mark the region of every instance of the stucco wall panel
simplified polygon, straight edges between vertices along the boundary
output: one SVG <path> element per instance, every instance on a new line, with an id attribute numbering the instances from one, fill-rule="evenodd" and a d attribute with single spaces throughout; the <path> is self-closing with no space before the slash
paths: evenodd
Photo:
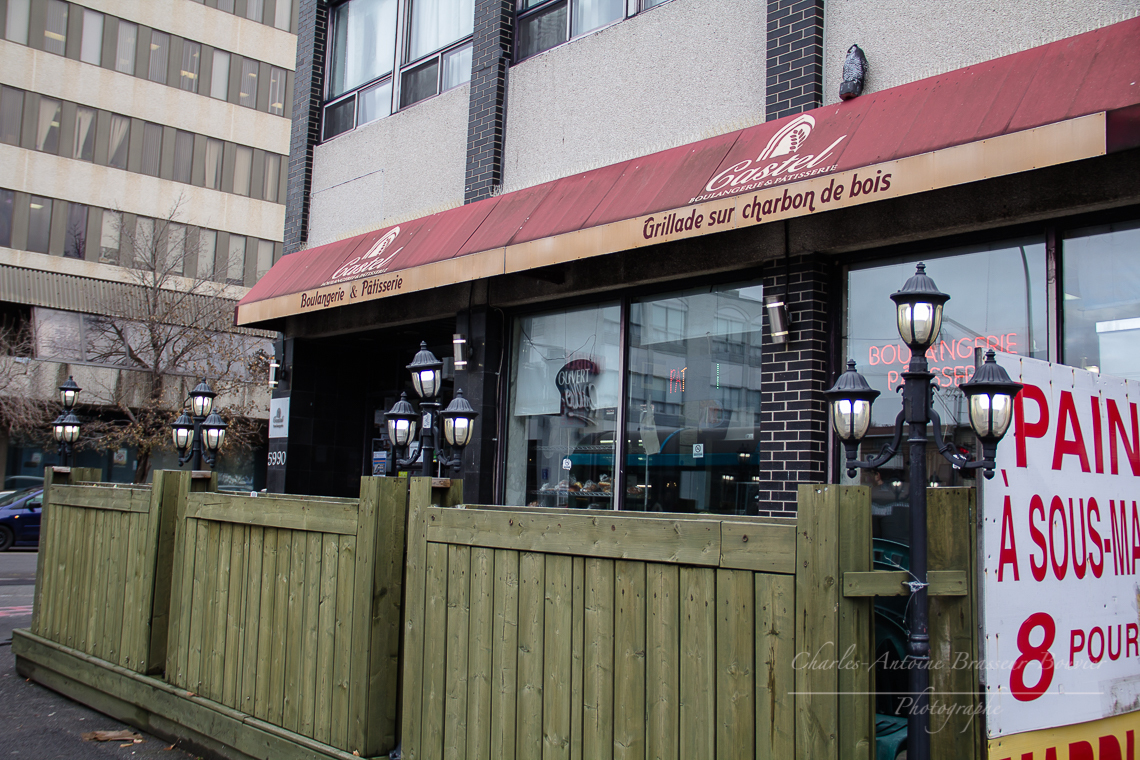
<path id="1" fill-rule="evenodd" d="M 469 96 L 468 86 L 463 86 L 318 145 L 314 153 L 309 247 L 315 246 L 458 205 L 463 203 Z"/>
<path id="2" fill-rule="evenodd" d="M 1005 0 L 999 4 L 988 0 L 959 0 L 955 2 L 914 4 L 911 0 L 827 0 L 825 14 L 824 103 L 836 103 L 847 48 L 858 43 L 869 59 L 870 71 L 864 92 L 878 91 L 1006 55 L 1140 15 L 1140 0 Z"/>
<path id="3" fill-rule="evenodd" d="M 173 126 L 219 139 L 227 140 L 284 155 L 288 154 L 290 121 L 281 117 L 207 97 L 0 40 L 0 82 L 11 86 L 153 122 Z"/>
<path id="4" fill-rule="evenodd" d="M 675 0 L 519 63 L 510 69 L 504 165 L 504 185 L 508 190 L 520 188 L 764 121 L 767 5 L 759 0 Z"/>

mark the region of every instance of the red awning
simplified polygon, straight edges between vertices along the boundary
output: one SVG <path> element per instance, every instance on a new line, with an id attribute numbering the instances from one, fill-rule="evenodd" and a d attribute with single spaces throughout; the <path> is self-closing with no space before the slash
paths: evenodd
<path id="1" fill-rule="evenodd" d="M 450 284 L 933 189 L 1090 157 L 1140 145 L 1140 17 L 1054 43 L 787 118 L 539 185 L 283 257 L 242 299 L 236 312 L 240 325 Z"/>

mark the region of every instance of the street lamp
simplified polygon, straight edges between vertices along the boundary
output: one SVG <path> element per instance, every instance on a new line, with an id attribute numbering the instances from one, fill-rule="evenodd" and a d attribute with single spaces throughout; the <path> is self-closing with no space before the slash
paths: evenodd
<path id="1" fill-rule="evenodd" d="M 60 400 L 64 408 L 64 412 L 59 415 L 52 423 L 52 434 L 59 447 L 59 452 L 63 466 L 69 466 L 70 458 L 73 451 L 73 444 L 77 441 L 80 434 L 81 422 L 73 411 L 81 389 L 75 382 L 71 375 L 67 380 L 58 387 Z"/>
<path id="2" fill-rule="evenodd" d="M 443 436 L 452 454 L 440 457 L 441 467 L 458 468 L 462 462 L 462 451 L 471 440 L 473 421 L 478 415 L 458 390 L 452 402 L 440 413 L 440 403 L 435 401 L 441 389 L 441 371 L 443 365 L 427 347 L 426 342 L 421 342 L 421 348 L 407 368 L 411 373 L 414 390 L 421 397 L 419 413 L 407 399 L 407 393 L 401 393 L 401 397 L 386 414 L 388 434 L 397 455 L 395 459 L 397 468 L 407 468 L 422 453 L 422 475 L 431 477 L 441 421 Z M 401 458 L 398 453 L 409 448 L 419 429 L 417 454 Z"/>
<path id="3" fill-rule="evenodd" d="M 929 760 L 929 662 L 926 485 L 927 423 L 932 424 L 935 443 L 941 455 L 957 469 L 982 469 L 986 479 L 993 478 L 997 445 L 1007 430 L 1012 417 L 1012 401 L 1023 386 L 1011 380 L 1003 368 L 996 363 L 994 350 L 988 351 L 983 364 L 961 388 L 968 400 L 970 422 L 983 447 L 981 459 L 969 460 L 943 439 L 940 417 L 932 406 L 934 375 L 929 372 L 925 352 L 936 342 L 941 328 L 943 306 L 951 296 L 939 291 L 920 262 L 915 273 L 892 298 L 896 304 L 898 333 L 912 353 L 904 378 L 903 407 L 896 418 L 893 440 L 875 457 L 867 461 L 857 461 L 858 444 L 870 427 L 872 402 L 879 395 L 856 370 L 853 360 L 826 395 L 831 407 L 832 424 L 845 449 L 847 474 L 853 478 L 857 468 L 872 469 L 882 466 L 899 452 L 904 421 L 909 425 L 910 479 L 910 583 L 908 655 L 917 666 L 909 669 L 909 685 L 913 700 L 908 720 L 908 756 L 917 760 Z"/>
<path id="4" fill-rule="evenodd" d="M 185 411 L 171 424 L 173 442 L 180 455 L 178 462 L 180 466 L 193 459 L 192 470 L 201 470 L 203 458 L 212 467 L 215 467 L 217 450 L 222 446 L 228 426 L 218 414 L 212 411 L 216 394 L 204 380 L 190 392 L 189 399 L 193 417 Z"/>

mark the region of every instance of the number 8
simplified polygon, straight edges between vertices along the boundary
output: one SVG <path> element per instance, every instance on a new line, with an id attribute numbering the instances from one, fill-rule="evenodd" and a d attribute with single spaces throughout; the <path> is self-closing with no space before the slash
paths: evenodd
<path id="1" fill-rule="evenodd" d="M 1010 690 L 1014 697 L 1021 701 L 1031 701 L 1040 697 L 1050 686 L 1054 670 L 1054 659 L 1049 650 L 1055 639 L 1056 632 L 1055 623 L 1051 616 L 1042 611 L 1031 615 L 1022 623 L 1017 635 L 1017 643 L 1021 656 L 1015 661 L 1010 680 Z M 1024 681 L 1024 672 L 1027 665 L 1032 662 L 1040 662 L 1042 670 L 1038 684 L 1028 688 Z M 1044 639 L 1039 646 L 1030 645 L 1030 634 L 1039 626 L 1044 629 Z"/>

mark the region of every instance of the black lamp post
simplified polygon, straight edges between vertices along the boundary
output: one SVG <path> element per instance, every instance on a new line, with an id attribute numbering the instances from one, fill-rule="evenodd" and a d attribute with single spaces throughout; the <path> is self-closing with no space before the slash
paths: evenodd
<path id="1" fill-rule="evenodd" d="M 193 417 L 185 411 L 171 424 L 173 442 L 179 453 L 179 466 L 193 459 L 192 470 L 201 470 L 203 458 L 211 467 L 215 467 L 217 451 L 223 443 L 228 425 L 212 408 L 216 394 L 204 380 L 191 391 L 189 399 Z"/>
<path id="2" fill-rule="evenodd" d="M 920 262 L 914 275 L 891 298 L 896 302 L 898 331 L 912 353 L 904 378 L 903 407 L 896 419 L 893 439 L 878 456 L 868 461 L 857 461 L 857 447 L 870 428 L 872 401 L 879 395 L 856 370 L 853 360 L 826 395 L 830 403 L 832 423 L 845 448 L 847 473 L 853 478 L 857 468 L 873 469 L 883 465 L 899 451 L 904 421 L 909 425 L 910 481 L 910 587 L 908 653 L 914 664 L 909 670 L 909 686 L 913 697 L 908 721 L 908 756 L 916 760 L 930 760 L 929 707 L 929 662 L 926 485 L 927 423 L 932 424 L 935 443 L 940 453 L 957 469 L 982 469 L 986 479 L 992 478 L 997 445 L 1012 420 L 1012 401 L 1023 386 L 1011 380 L 1005 370 L 996 363 L 994 351 L 987 351 L 985 362 L 961 388 L 968 399 L 970 423 L 982 444 L 982 458 L 974 461 L 960 454 L 952 444 L 943 440 L 940 417 L 933 407 L 933 374 L 929 372 L 925 353 L 936 341 L 940 331 L 943 306 L 950 296 L 939 291 Z"/>
<path id="3" fill-rule="evenodd" d="M 74 443 L 79 437 L 81 426 L 81 422 L 73 410 L 81 389 L 75 382 L 71 375 L 67 380 L 58 387 L 60 398 L 64 411 L 52 422 L 52 431 L 53 437 L 57 444 L 63 466 L 69 466 Z"/>
<path id="4" fill-rule="evenodd" d="M 426 342 L 421 342 L 421 348 L 407 368 L 411 373 L 414 390 L 420 397 L 420 412 L 415 411 L 405 392 L 386 414 L 389 437 L 397 453 L 396 468 L 408 468 L 422 451 L 422 475 L 431 477 L 441 422 L 443 437 L 453 453 L 440 457 L 442 467 L 457 468 L 462 464 L 462 451 L 471 440 L 473 421 L 478 415 L 464 398 L 461 390 L 457 390 L 455 397 L 445 410 L 439 411 L 440 404 L 436 400 L 441 388 L 441 372 L 443 364 L 427 347 Z M 409 449 L 418 429 L 420 434 L 416 455 L 400 459 L 398 452 Z"/>

